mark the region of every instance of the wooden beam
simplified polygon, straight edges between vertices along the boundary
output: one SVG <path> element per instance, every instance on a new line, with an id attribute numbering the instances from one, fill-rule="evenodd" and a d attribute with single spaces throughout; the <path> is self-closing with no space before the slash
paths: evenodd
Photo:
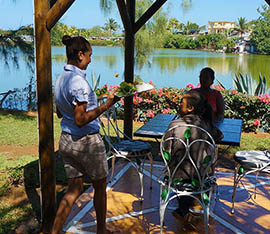
<path id="1" fill-rule="evenodd" d="M 160 8 L 167 0 L 156 0 L 151 6 L 138 20 L 135 24 L 134 31 L 135 33 L 150 19 Z"/>
<path id="2" fill-rule="evenodd" d="M 124 26 L 125 30 L 128 34 L 132 34 L 133 33 L 133 29 L 130 17 L 128 12 L 127 7 L 124 0 L 116 0 L 119 12 Z"/>
<path id="3" fill-rule="evenodd" d="M 265 0 L 268 4 L 269 6 L 270 4 L 270 0 Z"/>
<path id="4" fill-rule="evenodd" d="M 47 29 L 50 31 L 52 28 L 64 14 L 69 8 L 73 3 L 76 0 L 57 0 L 53 6 L 49 11 L 47 15 L 46 20 Z"/>
<path id="5" fill-rule="evenodd" d="M 125 64 L 124 77 L 126 82 L 133 83 L 134 79 L 134 55 L 135 35 L 132 29 L 131 32 L 127 31 L 125 33 Z M 126 97 L 124 100 L 124 132 L 128 137 L 132 138 L 133 136 L 133 97 Z M 136 0 L 126 0 L 128 13 L 132 27 L 133 28 L 135 20 L 135 14 Z"/>
<path id="6" fill-rule="evenodd" d="M 46 26 L 46 20 L 47 14 L 50 8 L 49 0 L 34 0 L 34 17 L 35 51 L 36 78 L 37 90 L 38 121 L 39 147 L 39 165 L 41 196 L 40 194 L 41 208 L 41 229 L 42 233 L 51 233 L 51 229 L 53 224 L 56 209 L 55 178 L 55 162 L 54 153 L 53 120 L 53 109 L 51 63 L 51 44 L 50 33 Z"/>

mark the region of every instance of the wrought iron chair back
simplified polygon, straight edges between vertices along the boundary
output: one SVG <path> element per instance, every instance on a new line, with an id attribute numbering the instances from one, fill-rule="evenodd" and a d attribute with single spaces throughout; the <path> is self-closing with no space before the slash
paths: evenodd
<path id="1" fill-rule="evenodd" d="M 152 147 L 149 143 L 139 140 L 133 140 L 126 135 L 120 129 L 118 125 L 119 120 L 116 113 L 117 105 L 107 110 L 100 119 L 101 128 L 103 129 L 104 139 L 107 144 L 107 160 L 112 160 L 112 169 L 111 176 L 110 180 L 112 180 L 114 174 L 114 170 L 116 158 L 121 158 L 130 162 L 131 164 L 136 170 L 139 176 L 140 183 L 141 189 L 140 198 L 142 201 L 143 193 L 143 175 L 145 163 L 147 156 L 150 162 L 150 172 L 151 178 L 152 176 L 152 169 L 153 159 L 151 151 Z M 150 188 L 152 188 L 152 178 L 150 183 Z"/>
<path id="2" fill-rule="evenodd" d="M 179 124 L 167 130 L 167 131 L 163 136 L 160 145 L 160 151 L 164 163 L 163 178 L 161 181 L 160 200 L 160 216 L 161 234 L 167 207 L 170 201 L 178 197 L 185 196 L 189 196 L 198 201 L 202 207 L 204 212 L 205 231 L 208 232 L 208 225 L 210 208 L 210 203 L 213 190 L 216 183 L 213 166 L 216 159 L 217 148 L 214 140 L 210 134 L 203 128 L 189 124 Z"/>

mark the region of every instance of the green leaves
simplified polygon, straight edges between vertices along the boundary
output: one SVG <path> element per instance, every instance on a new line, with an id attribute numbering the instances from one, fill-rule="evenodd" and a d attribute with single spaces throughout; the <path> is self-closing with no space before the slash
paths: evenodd
<path id="1" fill-rule="evenodd" d="M 193 178 L 192 181 L 192 185 L 195 187 L 199 187 L 200 185 L 199 181 L 197 179 Z"/>
<path id="2" fill-rule="evenodd" d="M 188 139 L 191 137 L 191 132 L 190 128 L 188 128 L 185 130 L 184 136 L 187 140 Z"/>
<path id="3" fill-rule="evenodd" d="M 172 160 L 171 159 L 171 154 L 169 152 L 165 151 L 163 152 L 164 158 L 168 161 Z"/>
<path id="4" fill-rule="evenodd" d="M 96 87 L 96 89 L 94 89 L 95 92 L 98 97 L 102 97 L 100 96 L 109 94 L 108 90 L 108 86 L 106 85 L 105 85 L 100 88 Z M 95 81 L 93 81 L 93 85 L 96 85 Z"/>
<path id="5" fill-rule="evenodd" d="M 209 196 L 205 193 L 203 193 L 203 200 L 204 204 L 208 206 L 208 205 L 210 202 Z"/>
<path id="6" fill-rule="evenodd" d="M 182 179 L 184 178 L 179 177 L 181 178 L 175 179 L 173 180 L 172 185 L 176 185 L 184 180 Z"/>
<path id="7" fill-rule="evenodd" d="M 207 164 L 212 160 L 212 156 L 210 155 L 208 155 L 203 159 L 202 164 Z"/>
<path id="8" fill-rule="evenodd" d="M 164 188 L 161 194 L 161 199 L 164 200 L 166 199 L 168 193 L 167 188 Z"/>
<path id="9" fill-rule="evenodd" d="M 121 81 L 120 86 L 116 94 L 117 96 L 122 97 L 130 96 L 134 95 L 134 94 L 136 91 L 136 86 L 134 84 L 125 82 L 122 82 Z"/>
<path id="10" fill-rule="evenodd" d="M 250 76 L 252 75 L 247 74 L 244 77 L 240 72 L 239 75 L 235 74 L 235 78 L 233 79 L 233 83 L 234 89 L 235 89 L 239 92 L 257 96 L 265 94 L 268 94 L 270 90 L 267 89 L 266 79 L 265 76 L 261 77 L 261 74 L 259 74 L 259 84 Z"/>
<path id="11" fill-rule="evenodd" d="M 242 167 L 240 167 L 238 171 L 238 174 L 241 175 L 244 173 L 244 168 Z"/>

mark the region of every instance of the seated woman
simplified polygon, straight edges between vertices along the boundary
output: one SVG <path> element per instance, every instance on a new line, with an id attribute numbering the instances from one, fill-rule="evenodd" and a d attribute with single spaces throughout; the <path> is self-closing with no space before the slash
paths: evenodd
<path id="1" fill-rule="evenodd" d="M 171 127 L 182 124 L 190 124 L 198 126 L 206 130 L 211 134 L 215 141 L 221 139 L 222 135 L 221 131 L 214 126 L 212 122 L 212 109 L 207 100 L 201 93 L 195 90 L 191 90 L 183 95 L 182 101 L 180 105 L 180 118 L 172 121 L 167 129 L 173 128 Z M 167 141 L 164 145 L 165 150 L 171 154 L 171 159 L 169 163 L 169 167 L 172 172 L 183 157 L 186 149 L 183 144 L 178 141 Z M 198 168 L 200 169 L 203 158 L 208 155 L 210 150 L 209 145 L 202 142 L 197 142 L 192 145 L 190 150 L 190 154 Z M 195 172 L 194 168 L 188 159 L 185 159 L 181 164 L 174 176 L 174 178 L 181 178 L 185 181 L 190 181 L 193 176 Z M 174 211 L 174 216 L 179 215 L 183 217 L 189 212 L 189 208 L 193 203 L 193 198 L 186 196 L 182 196 L 178 198 L 179 204 L 179 208 Z M 167 139 L 170 137 L 177 137 L 184 140 L 185 139 L 184 134 L 186 128 L 177 128 L 177 127 L 172 130 L 167 132 L 165 139 Z M 201 139 L 205 139 L 209 138 L 207 135 L 197 128 L 193 128 L 191 131 L 191 140 L 200 138 Z"/>
<path id="2" fill-rule="evenodd" d="M 225 105 L 224 100 L 221 93 L 217 90 L 216 89 L 212 89 L 211 86 L 213 85 L 215 77 L 215 73 L 214 70 L 209 67 L 206 67 L 201 70 L 200 75 L 200 88 L 196 88 L 195 90 L 196 90 L 203 94 L 207 99 L 213 110 L 213 117 L 216 118 L 224 118 L 224 113 Z"/>

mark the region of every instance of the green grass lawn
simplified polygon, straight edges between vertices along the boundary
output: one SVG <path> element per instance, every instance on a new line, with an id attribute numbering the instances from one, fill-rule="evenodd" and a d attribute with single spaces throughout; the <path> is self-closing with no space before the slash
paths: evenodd
<path id="1" fill-rule="evenodd" d="M 38 164 L 38 155 L 25 151 L 24 155 L 18 155 L 0 151 L 0 233 L 9 233 L 13 231 L 23 222 L 24 222 L 31 217 L 36 216 L 32 205 L 28 200 L 24 185 L 25 181 L 30 178 L 30 183 L 36 189 L 39 185 L 37 172 Z M 10 146 L 15 148 L 20 147 L 32 146 L 36 149 L 38 146 L 38 137 L 37 118 L 35 115 L 31 116 L 19 112 L 9 113 L 0 111 L 0 147 Z M 261 135 L 261 134 L 253 135 L 242 133 L 241 147 L 232 147 L 227 151 L 232 158 L 233 153 L 239 150 L 264 150 L 270 148 L 270 134 Z M 57 143 L 61 132 L 60 125 L 60 120 L 54 115 L 54 138 Z M 57 170 L 56 175 L 57 181 L 64 183 L 65 180 L 63 168 L 60 161 L 56 163 Z M 134 123 L 134 131 L 141 126 L 141 123 Z M 27 170 L 29 178 L 25 178 L 23 175 Z M 122 121 L 121 120 L 120 127 L 123 126 Z M 151 140 L 153 143 L 153 139 L 148 139 Z"/>

